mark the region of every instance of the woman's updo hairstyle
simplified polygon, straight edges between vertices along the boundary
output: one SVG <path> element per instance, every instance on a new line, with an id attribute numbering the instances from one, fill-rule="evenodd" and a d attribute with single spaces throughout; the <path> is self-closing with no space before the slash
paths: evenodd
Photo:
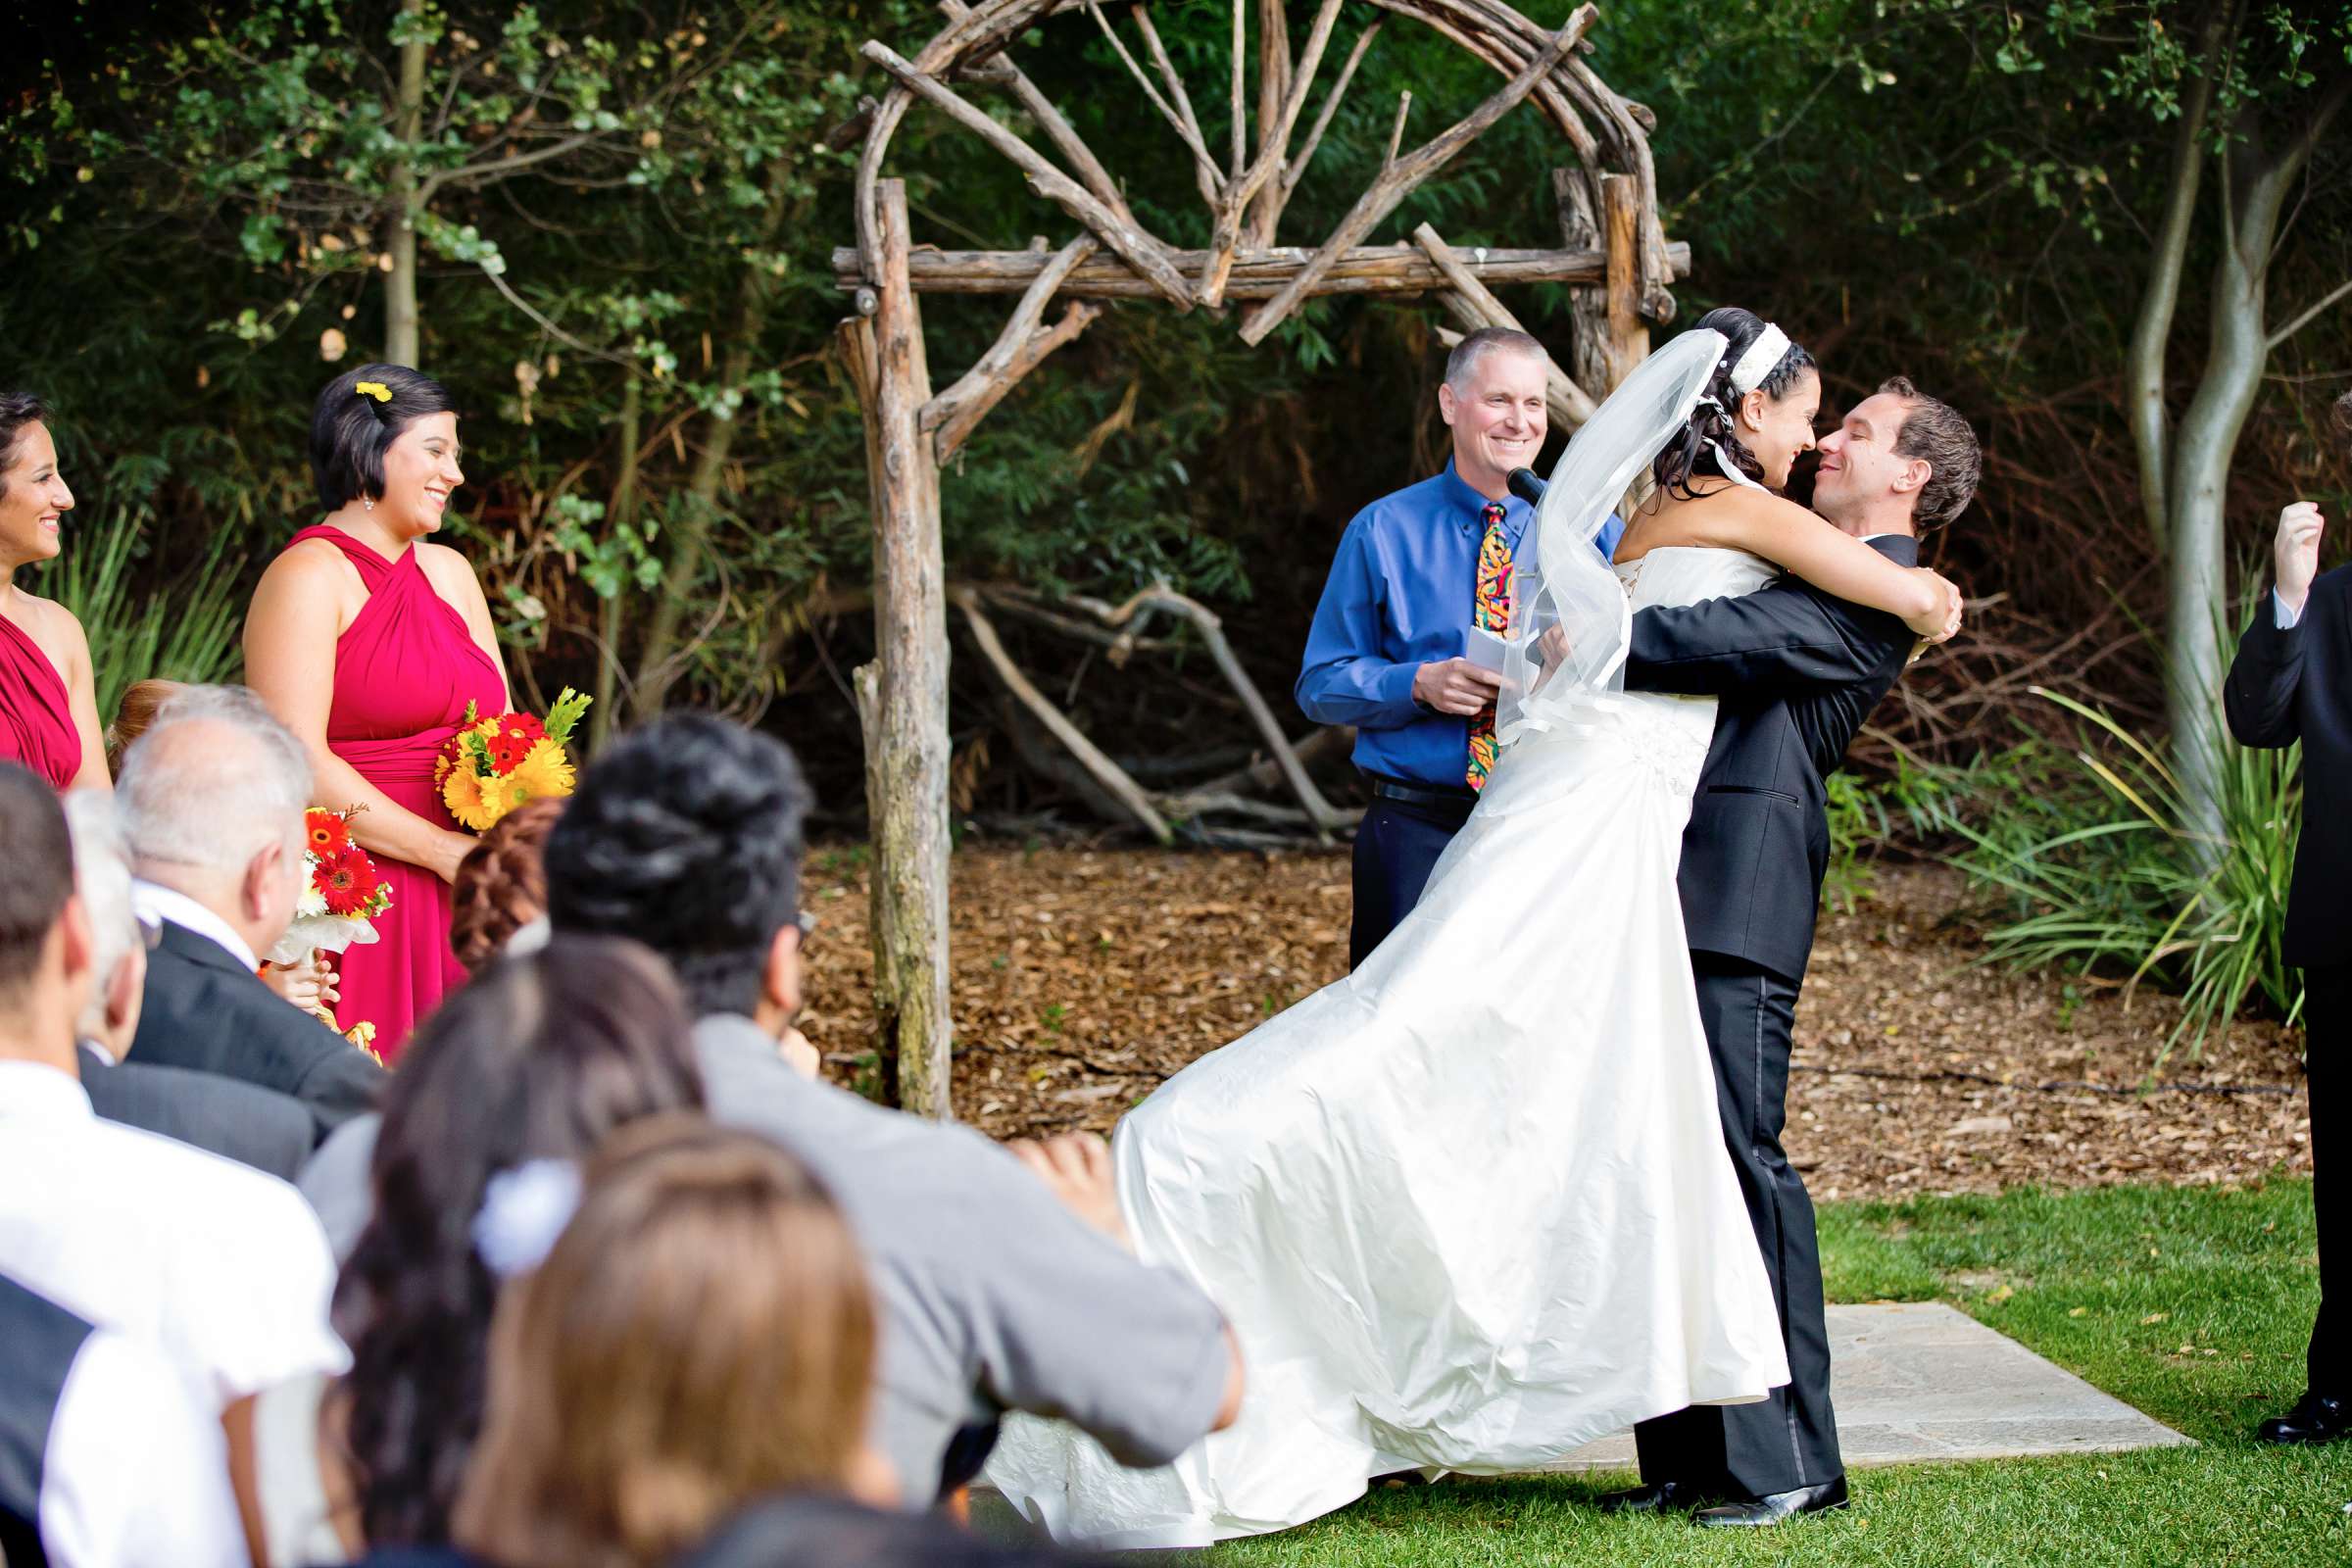
<path id="1" fill-rule="evenodd" d="M 1653 461 L 1652 472 L 1659 489 L 1683 499 L 1694 499 L 1691 482 L 1695 475 L 1725 476 L 1716 453 L 1719 448 L 1749 479 L 1762 483 L 1764 469 L 1734 431 L 1733 414 L 1744 394 L 1732 385 L 1732 369 L 1765 331 L 1768 324 L 1749 310 L 1726 306 L 1705 314 L 1691 329 L 1719 331 L 1729 340 L 1712 372 L 1705 393 L 1683 428 L 1672 434 Z M 1803 347 L 1792 343 L 1756 386 L 1776 402 L 1785 396 L 1802 374 L 1814 368 L 1815 362 Z"/>
<path id="2" fill-rule="evenodd" d="M 416 370 L 397 365 L 376 363 L 361 366 L 330 380 L 318 396 L 311 425 L 310 456 L 322 509 L 332 514 L 356 499 L 380 500 L 384 493 L 383 455 L 414 421 L 429 415 L 457 412 L 454 402 L 443 384 Z"/>

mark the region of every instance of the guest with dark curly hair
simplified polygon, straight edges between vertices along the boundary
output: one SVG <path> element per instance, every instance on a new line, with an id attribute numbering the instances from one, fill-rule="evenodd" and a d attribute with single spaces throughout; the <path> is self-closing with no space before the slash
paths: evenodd
<path id="1" fill-rule="evenodd" d="M 488 830 L 461 864 L 453 889 L 452 948 L 468 972 L 476 972 L 519 941 L 523 952 L 544 939 L 546 931 L 546 881 L 541 859 L 545 839 L 564 809 L 562 799 L 542 796 L 514 808 Z"/>
<path id="2" fill-rule="evenodd" d="M 1210 1301 L 1171 1270 L 1143 1266 L 1127 1248 L 1101 1140 L 1067 1141 L 1016 1157 L 973 1132 L 893 1112 L 790 1069 L 777 1044 L 801 1005 L 799 876 L 808 794 L 791 752 L 777 741 L 708 715 L 666 718 L 612 744 L 585 769 L 543 853 L 554 930 L 631 935 L 670 960 L 698 1015 L 694 1041 L 715 1119 L 770 1136 L 808 1165 L 840 1202 L 872 1266 L 882 1321 L 876 1441 L 893 1463 L 906 1501 L 917 1507 L 969 1480 L 995 1439 L 995 1413 L 1012 1408 L 1061 1416 L 1097 1437 L 1122 1463 L 1164 1464 L 1238 1413 L 1242 1381 L 1239 1353 Z"/>
<path id="3" fill-rule="evenodd" d="M 78 619 L 62 605 L 27 591 L 16 578 L 20 568 L 55 558 L 61 552 L 63 515 L 76 504 L 60 468 L 44 404 L 26 393 L 0 391 L 0 760 L 19 761 L 59 790 L 79 787 L 111 788 L 96 710 L 93 669 L 86 635 Z"/>
<path id="4" fill-rule="evenodd" d="M 353 1351 L 351 1372 L 332 1384 L 316 1378 L 270 1391 L 232 1417 L 232 1451 L 252 1461 L 240 1487 L 258 1565 L 350 1561 L 362 1546 L 442 1544 L 484 1413 L 485 1347 L 499 1282 L 477 1250 L 474 1223 L 492 1177 L 536 1159 L 584 1159 L 612 1128 L 657 1112 L 698 1109 L 705 1101 L 683 1000 L 665 966 L 637 944 L 615 938 L 561 937 L 540 952 L 500 961 L 448 1000 L 417 1033 L 412 1052 L 387 1086 L 383 1115 L 352 1122 L 320 1151 L 302 1186 L 331 1224 L 372 1203 L 335 1290 L 334 1322 Z"/>
<path id="5" fill-rule="evenodd" d="M 312 420 L 311 459 L 325 520 L 297 533 L 258 585 L 243 636 L 248 680 L 309 749 L 318 782 L 314 805 L 339 810 L 359 805 L 351 835 L 373 857 L 392 893 L 390 912 L 374 919 L 379 941 L 346 951 L 340 963 L 339 1026 L 372 1023 L 377 1054 L 394 1063 L 412 1028 L 466 972 L 450 948 L 450 884 L 473 843 L 442 803 L 433 762 L 471 708 L 488 716 L 508 711 L 508 688 L 491 616 L 478 580 L 463 555 L 429 538 L 443 526 L 453 493 L 464 483 L 456 406 L 441 383 L 404 367 L 372 363 L 336 377 L 320 392 Z"/>

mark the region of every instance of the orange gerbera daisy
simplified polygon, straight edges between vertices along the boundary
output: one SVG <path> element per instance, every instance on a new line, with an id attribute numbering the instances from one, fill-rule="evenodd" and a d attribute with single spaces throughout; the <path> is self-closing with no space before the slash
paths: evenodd
<path id="1" fill-rule="evenodd" d="M 323 808 L 312 808 L 306 813 L 307 846 L 310 853 L 323 860 L 341 853 L 351 842 L 347 823 L 339 814 Z"/>

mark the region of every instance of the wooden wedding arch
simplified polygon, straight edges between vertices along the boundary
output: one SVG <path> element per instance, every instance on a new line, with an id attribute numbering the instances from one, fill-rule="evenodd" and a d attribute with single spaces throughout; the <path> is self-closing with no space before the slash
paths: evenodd
<path id="1" fill-rule="evenodd" d="M 877 1018 L 905 1107 L 941 1118 L 950 1112 L 948 603 L 956 597 L 987 653 L 995 641 L 972 602 L 944 577 L 938 473 L 990 410 L 1026 374 L 1121 298 L 1232 315 L 1245 342 L 1258 345 L 1305 299 L 1348 292 L 1402 298 L 1432 293 L 1460 328 L 1519 324 L 1489 285 L 1548 280 L 1573 286 L 1573 343 L 1547 387 L 1552 421 L 1572 430 L 1647 351 L 1647 324 L 1672 318 L 1671 284 L 1689 269 L 1689 247 L 1668 242 L 1658 217 L 1647 110 L 1617 95 L 1584 62 L 1598 11 L 1585 4 L 1550 30 L 1499 0 L 1319 0 L 1296 52 L 1287 0 L 1232 0 L 1231 142 L 1220 162 L 1153 22 L 1151 0 L 943 0 L 948 24 L 910 59 L 874 40 L 860 50 L 893 83 L 844 133 L 864 136 L 856 181 L 856 247 L 834 251 L 834 271 L 858 313 L 842 323 L 839 346 L 862 399 L 875 533 L 876 662 L 856 671 L 873 841 L 872 931 Z M 1391 15 L 1432 28 L 1494 69 L 1503 83 L 1471 114 L 1407 151 L 1410 91 L 1402 93 L 1380 171 L 1334 229 L 1311 249 L 1277 244 L 1279 223 L 1364 55 Z M 1051 20 L 1053 48 L 1103 35 L 1141 94 L 1189 153 L 1210 226 L 1206 250 L 1180 250 L 1145 229 L 1109 172 L 1008 53 L 1023 32 Z M 916 102 L 942 113 L 1006 158 L 1079 227 L 1059 250 L 952 251 L 912 245 L 904 183 L 882 172 L 895 131 Z M 1566 141 L 1571 159 L 1550 172 L 1561 230 L 1558 248 L 1456 250 L 1425 223 L 1407 243 L 1365 243 L 1401 201 L 1509 111 L 1530 99 Z M 1019 296 L 994 346 L 947 389 L 933 393 L 915 296 L 928 292 Z M 1261 699 L 1235 680 L 1282 776 L 1318 829 L 1333 819 Z M 1344 11 L 1369 15 L 1310 120 L 1305 110 Z M 1051 151 L 1018 136 L 974 101 L 983 92 L 1008 96 Z M 1087 743 L 1064 723 L 1054 733 L 1083 757 Z M 1215 618 L 1182 601 L 1212 638 Z M 1252 114 L 1248 71 L 1253 44 L 1256 77 Z"/>

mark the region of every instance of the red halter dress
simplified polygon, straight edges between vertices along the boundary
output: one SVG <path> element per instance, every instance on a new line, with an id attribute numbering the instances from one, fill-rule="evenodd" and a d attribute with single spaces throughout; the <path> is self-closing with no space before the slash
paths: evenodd
<path id="1" fill-rule="evenodd" d="M 17 761 L 62 792 L 78 773 L 83 760 L 81 738 L 73 721 L 66 685 L 56 665 L 26 632 L 4 616 L 0 616 L 0 759 Z"/>
<path id="2" fill-rule="evenodd" d="M 329 749 L 397 805 L 442 828 L 457 829 L 434 784 L 434 762 L 472 702 L 483 716 L 504 710 L 503 683 L 497 665 L 474 641 L 461 613 L 435 592 L 413 547 L 393 562 L 337 528 L 322 524 L 301 530 L 290 544 L 320 537 L 334 544 L 358 571 L 370 598 L 336 644 L 334 688 L 325 736 Z M 391 893 L 391 908 L 373 921 L 379 941 L 347 949 L 338 964 L 338 1024 L 347 1029 L 365 1020 L 376 1026 L 375 1048 L 387 1064 L 394 1062 L 416 1024 L 466 976 L 449 946 L 452 905 L 449 885 L 430 870 L 375 853 L 372 857 Z"/>

